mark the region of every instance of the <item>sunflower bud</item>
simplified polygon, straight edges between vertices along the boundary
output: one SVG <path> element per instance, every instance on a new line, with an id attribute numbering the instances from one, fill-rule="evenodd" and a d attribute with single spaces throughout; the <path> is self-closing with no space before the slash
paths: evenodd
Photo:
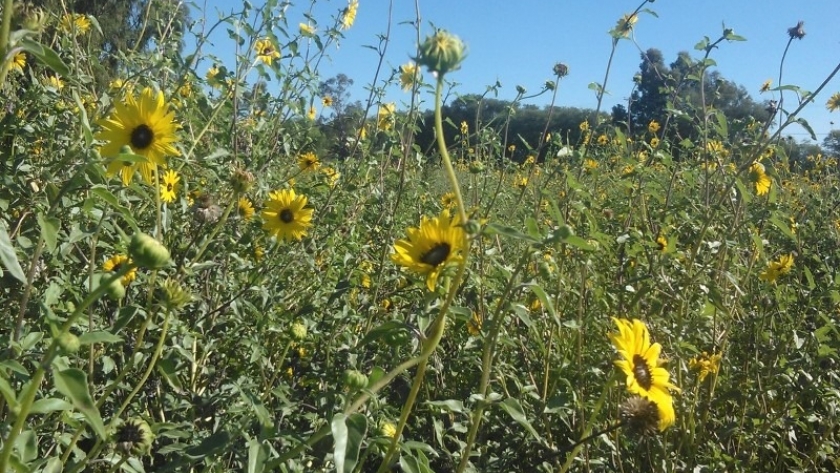
<path id="1" fill-rule="evenodd" d="M 57 339 L 58 345 L 62 352 L 68 354 L 75 353 L 79 350 L 80 346 L 80 342 L 79 338 L 75 335 L 71 333 L 65 332 L 60 335 Z"/>
<path id="2" fill-rule="evenodd" d="M 119 301 L 125 296 L 125 287 L 120 280 L 123 278 L 117 278 L 110 281 L 106 288 L 105 295 L 112 300 Z M 113 275 L 98 273 L 93 275 L 93 287 L 98 287 L 110 278 Z"/>
<path id="3" fill-rule="evenodd" d="M 368 383 L 368 377 L 364 374 L 357 370 L 347 369 L 349 370 L 345 370 L 343 377 L 343 383 L 349 390 L 354 391 L 361 389 L 366 387 Z"/>
<path id="4" fill-rule="evenodd" d="M 250 172 L 243 169 L 235 169 L 232 175 L 230 182 L 232 187 L 236 192 L 241 193 L 246 192 L 252 185 L 254 181 L 254 175 Z"/>
<path id="5" fill-rule="evenodd" d="M 117 450 L 123 452 L 141 456 L 149 453 L 154 439 L 154 436 L 148 424 L 145 420 L 138 418 L 132 418 L 118 426 L 114 434 L 114 438 Z"/>
<path id="6" fill-rule="evenodd" d="M 128 251 L 133 261 L 139 266 L 146 267 L 152 269 L 159 269 L 164 267 L 170 262 L 170 253 L 158 240 L 142 232 L 134 233 L 129 245 Z"/>
<path id="7" fill-rule="evenodd" d="M 419 52 L 419 57 L 415 59 L 418 64 L 426 67 L 432 72 L 442 75 L 450 71 L 457 70 L 465 57 L 465 46 L 458 36 L 452 34 L 439 28 L 434 35 L 428 37 L 420 47 Z"/>
<path id="8" fill-rule="evenodd" d="M 192 296 L 188 291 L 184 290 L 182 286 L 176 281 L 172 279 L 168 279 L 163 283 L 162 292 L 163 304 L 170 309 L 174 310 L 178 309 L 191 302 Z"/>

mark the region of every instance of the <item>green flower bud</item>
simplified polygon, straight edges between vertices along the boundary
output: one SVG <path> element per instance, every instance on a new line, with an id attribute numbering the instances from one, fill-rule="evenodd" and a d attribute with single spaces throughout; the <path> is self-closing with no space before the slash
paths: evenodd
<path id="1" fill-rule="evenodd" d="M 117 427 L 114 433 L 114 438 L 117 450 L 135 455 L 145 455 L 149 453 L 154 439 L 154 435 L 146 421 L 139 418 L 133 418 L 126 421 Z"/>
<path id="2" fill-rule="evenodd" d="M 345 370 L 343 377 L 343 383 L 349 390 L 353 391 L 361 389 L 366 387 L 368 383 L 368 377 L 364 374 L 357 370 L 347 369 L 349 370 Z"/>
<path id="3" fill-rule="evenodd" d="M 125 297 L 126 292 L 120 278 L 115 278 L 106 287 L 105 295 L 109 298 L 115 301 L 118 301 Z M 112 274 L 108 274 L 96 273 L 93 278 L 93 287 L 96 288 L 98 287 L 113 276 Z"/>
<path id="4" fill-rule="evenodd" d="M 465 46 L 458 36 L 452 34 L 442 29 L 438 29 L 435 34 L 426 38 L 419 50 L 419 57 L 415 59 L 418 64 L 427 67 L 429 71 L 442 75 L 450 71 L 457 70 L 465 57 Z"/>
<path id="5" fill-rule="evenodd" d="M 62 352 L 68 354 L 75 353 L 79 350 L 80 346 L 80 342 L 79 338 L 75 335 L 71 333 L 63 333 L 58 337 L 57 341 L 60 348 Z"/>
<path id="6" fill-rule="evenodd" d="M 573 228 L 568 225 L 561 225 L 558 230 L 558 236 L 563 239 L 566 239 L 574 235 L 574 231 Z"/>
<path id="7" fill-rule="evenodd" d="M 170 253 L 161 243 L 152 237 L 142 232 L 134 233 L 128 248 L 129 254 L 134 262 L 139 266 L 146 267 L 152 269 L 159 269 L 164 267 L 170 262 Z"/>
<path id="8" fill-rule="evenodd" d="M 192 296 L 188 291 L 184 290 L 178 282 L 172 279 L 168 279 L 163 283 L 162 290 L 162 296 L 164 305 L 171 309 L 176 310 L 191 302 Z"/>

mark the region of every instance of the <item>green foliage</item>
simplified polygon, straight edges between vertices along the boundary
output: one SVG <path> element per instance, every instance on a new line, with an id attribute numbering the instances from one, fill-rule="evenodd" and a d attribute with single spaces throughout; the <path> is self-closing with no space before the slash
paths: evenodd
<path id="1" fill-rule="evenodd" d="M 306 32 L 275 9 L 294 7 L 270 0 L 258 10 L 246 1 L 239 11 L 206 27 L 226 29 L 238 47 L 235 64 L 222 64 L 203 50 L 204 34 L 188 32 L 184 12 L 167 2 L 135 3 L 126 18 L 101 18 L 115 5 L 74 2 L 94 26 L 61 31 L 62 10 L 46 3 L 43 31 L 15 29 L 0 48 L 26 54 L 24 67 L 3 69 L 5 106 L 0 112 L 0 302 L 8 318 L 0 332 L 0 471 L 54 471 L 407 471 L 835 471 L 837 464 L 840 348 L 838 169 L 832 134 L 821 151 L 782 138 L 795 112 L 774 129 L 745 92 L 711 69 L 716 46 L 743 39 L 727 29 L 718 41 L 701 40 L 702 60 L 682 54 L 668 67 L 654 49 L 647 50 L 634 106 L 613 108 L 612 122 L 599 108 L 607 84 L 592 84 L 600 99 L 594 110 L 563 108 L 561 77 L 535 94 L 556 93 L 548 108 L 529 107 L 524 86 L 512 102 L 466 93 L 431 112 L 350 101 L 346 75 L 322 80 L 316 67 L 340 43 L 354 3 L 327 18 L 303 17 L 314 31 Z M 630 429 L 632 398 L 615 363 L 611 317 L 639 319 L 647 326 L 674 385 L 675 424 L 643 434 Z M 102 66 L 100 37 L 125 21 L 134 29 L 113 45 L 118 66 Z M 162 165 L 142 176 L 165 129 L 167 110 L 178 125 Z M 103 156 L 105 121 L 118 116 L 128 123 L 115 156 Z M 418 95 L 434 85 L 438 102 L 452 84 L 415 79 L 405 93 Z M 616 49 L 636 24 L 626 15 L 605 38 Z M 130 104 L 146 86 L 165 98 L 138 111 Z M 423 243 L 413 266 L 400 267 L 391 255 Z M 278 210 L 278 190 L 291 189 L 304 198 Z M 453 228 L 430 227 L 445 209 L 460 220 Z M 196 50 L 178 56 L 185 34 L 197 34 Z M 302 227 L 285 239 L 271 237 L 293 223 Z M 105 67 L 114 82 L 90 80 Z M 145 44 L 142 24 L 155 40 Z M 397 87 L 398 73 L 384 85 Z"/>

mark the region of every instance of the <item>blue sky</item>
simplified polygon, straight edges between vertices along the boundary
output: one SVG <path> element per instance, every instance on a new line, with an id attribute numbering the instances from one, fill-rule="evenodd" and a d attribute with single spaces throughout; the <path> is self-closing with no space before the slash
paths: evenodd
<path id="1" fill-rule="evenodd" d="M 571 72 L 561 83 L 556 105 L 595 108 L 597 99 L 588 84 L 602 81 L 612 43 L 608 32 L 623 14 L 632 12 L 640 2 L 619 0 L 584 1 L 518 0 L 418 0 L 423 37 L 433 31 L 430 23 L 459 35 L 468 47 L 468 56 L 461 69 L 449 77 L 460 84 L 455 90 L 456 94 L 481 93 L 498 80 L 502 85 L 498 98 L 513 99 L 519 84 L 531 93 L 539 91 L 545 82 L 553 78 L 552 65 L 564 61 Z M 755 100 L 778 98 L 778 92 L 759 94 L 759 86 L 769 78 L 778 86 L 779 62 L 788 40 L 787 29 L 803 19 L 807 34 L 803 40 L 794 40 L 787 55 L 782 82 L 813 91 L 840 62 L 840 0 L 763 0 L 759 2 L 723 0 L 660 0 L 647 6 L 659 16 L 642 14 L 633 34 L 634 42 L 621 40 L 613 62 L 603 109 L 608 111 L 614 103 L 625 103 L 632 88 L 632 76 L 639 68 L 640 52 L 652 47 L 662 50 L 666 64 L 672 62 L 680 51 L 689 51 L 694 58 L 702 55 L 693 46 L 707 35 L 713 40 L 720 36 L 723 23 L 748 41 L 724 43 L 711 55 L 724 77 L 746 87 Z M 378 44 L 377 36 L 385 34 L 389 20 L 389 0 L 360 0 L 357 21 L 320 67 L 320 74 L 325 79 L 343 72 L 355 81 L 351 99 L 365 101 L 369 94 L 364 88 L 373 81 L 379 55 L 365 46 Z M 416 18 L 415 1 L 393 0 L 390 37 L 381 80 L 410 59 L 415 49 L 416 31 L 409 23 Z M 840 112 L 828 113 L 824 101 L 840 89 L 840 76 L 834 78 L 802 115 L 816 131 L 819 142 L 831 128 L 840 129 Z M 331 24 L 331 17 L 347 5 L 347 0 L 317 0 L 312 11 L 320 26 Z M 286 10 L 290 26 L 306 20 L 302 13 L 310 8 L 307 1 Z M 216 17 L 216 11 L 230 12 L 230 4 L 223 0 L 208 0 L 208 20 Z M 409 95 L 394 86 L 384 100 L 407 104 Z M 806 131 L 795 125 L 784 130 L 798 140 L 807 139 Z M 224 38 L 214 39 L 216 46 L 212 52 L 223 58 Z M 541 106 L 547 104 L 551 97 L 547 94 L 530 102 Z M 792 92 L 785 92 L 786 108 L 796 100 Z M 432 100 L 428 93 L 422 97 L 427 108 Z M 201 15 L 193 11 L 193 19 Z"/>

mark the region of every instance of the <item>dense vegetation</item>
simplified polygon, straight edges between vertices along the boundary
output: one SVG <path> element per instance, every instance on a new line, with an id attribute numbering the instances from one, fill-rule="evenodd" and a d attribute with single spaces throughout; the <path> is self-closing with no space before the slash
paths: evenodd
<path id="1" fill-rule="evenodd" d="M 642 53 L 636 91 L 627 105 L 602 111 L 603 83 L 590 110 L 563 107 L 561 85 L 570 68 L 559 62 L 539 93 L 551 98 L 547 107 L 524 105 L 524 88 L 512 102 L 449 88 L 460 67 L 470 67 L 457 35 L 434 30 L 387 83 L 413 95 L 435 90 L 434 110 L 352 101 L 349 76 L 320 77 L 316 66 L 354 24 L 359 4 L 353 0 L 328 19 L 271 14 L 290 6 L 271 0 L 256 10 L 248 3 L 216 24 L 166 2 L 124 2 L 124 15 L 112 14 L 119 2 L 52 2 L 4 7 L 0 35 L 0 85 L 7 100 L 0 112 L 0 301 L 9 321 L 0 328 L 0 471 L 295 471 L 505 472 L 510 471 L 833 471 L 838 469 L 840 259 L 839 130 L 831 132 L 820 148 L 784 138 L 790 126 L 808 126 L 797 114 L 816 99 L 840 109 L 840 96 L 823 89 L 838 69 L 808 93 L 792 85 L 766 86 L 767 94 L 803 95 L 796 101 L 759 103 L 713 68 L 713 50 L 742 39 L 728 29 L 667 65 L 656 48 Z M 224 64 L 204 49 L 208 30 L 226 27 L 239 47 L 236 64 Z M 618 20 L 607 38 L 619 54 L 648 2 Z M 804 37 L 801 23 L 788 32 L 791 42 Z"/>

